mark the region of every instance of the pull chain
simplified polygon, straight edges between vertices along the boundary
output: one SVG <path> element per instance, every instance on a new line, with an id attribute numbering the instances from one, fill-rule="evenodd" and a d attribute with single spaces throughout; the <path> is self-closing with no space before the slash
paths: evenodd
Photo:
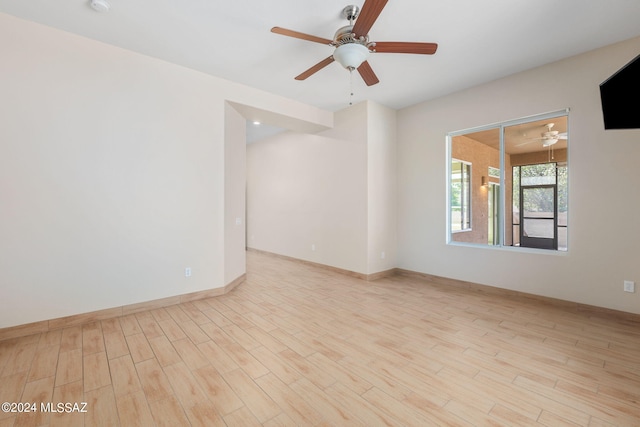
<path id="1" fill-rule="evenodd" d="M 353 87 L 353 69 L 351 66 L 349 70 L 350 72 L 350 96 L 349 105 L 351 106 L 353 103 L 353 94 L 354 96 Z"/>

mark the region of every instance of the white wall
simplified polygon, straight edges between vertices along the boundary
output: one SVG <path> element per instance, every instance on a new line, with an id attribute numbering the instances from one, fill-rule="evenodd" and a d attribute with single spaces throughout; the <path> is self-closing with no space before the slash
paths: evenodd
<path id="1" fill-rule="evenodd" d="M 633 280 L 640 285 L 640 223 L 635 219 L 640 211 L 640 200 L 637 196 L 640 183 L 640 169 L 637 164 L 640 152 L 640 130 L 604 131 L 598 85 L 636 56 L 640 50 L 640 38 L 628 41 L 512 76 L 400 111 L 398 115 L 398 222 L 399 244 L 398 267 L 421 272 L 636 313 L 640 313 L 640 291 L 633 294 L 623 292 L 623 279 Z M 566 254 L 550 252 L 532 252 L 446 245 L 445 136 L 448 132 L 561 109 L 569 107 L 569 250 Z"/>
<path id="2" fill-rule="evenodd" d="M 248 247 L 324 264 L 363 274 L 371 274 L 395 268 L 396 259 L 396 177 L 395 110 L 367 101 L 336 112 L 334 128 L 312 135 L 291 132 L 274 136 L 248 146 Z"/>
<path id="3" fill-rule="evenodd" d="M 224 180 L 225 190 L 225 198 L 224 202 L 225 216 L 224 223 L 225 229 L 224 240 L 225 262 L 225 283 L 229 283 L 245 273 L 246 269 L 245 227 L 246 153 L 246 119 L 230 105 L 226 103 L 225 110 Z"/>
<path id="4" fill-rule="evenodd" d="M 396 251 L 397 247 L 397 202 L 396 111 L 376 103 L 368 102 L 367 140 L 367 164 L 368 240 L 368 274 L 394 269 L 397 263 Z"/>
<path id="5" fill-rule="evenodd" d="M 634 219 L 640 207 L 636 194 L 640 180 L 638 130 L 603 131 L 598 85 L 638 53 L 640 39 L 633 40 L 523 73 L 398 112 L 397 116 L 383 107 L 363 103 L 337 115 L 335 128 L 318 135 L 288 134 L 276 144 L 264 143 L 260 157 L 248 152 L 248 161 L 270 169 L 274 184 L 261 202 L 272 210 L 273 221 L 260 225 L 271 243 L 259 243 L 265 236 L 255 232 L 256 247 L 363 273 L 387 269 L 378 254 L 396 239 L 393 223 L 396 208 L 387 203 L 397 198 L 397 256 L 386 254 L 398 267 L 600 306 L 640 313 L 640 293 L 622 293 L 623 279 L 640 281 L 640 223 Z M 240 119 L 227 105 L 227 100 L 325 128 L 333 126 L 332 113 L 0 13 L 0 243 L 0 328 L 224 286 L 243 272 L 242 229 L 235 226 L 243 201 L 235 192 L 243 188 Z M 447 132 L 558 109 L 570 107 L 569 248 L 568 254 L 535 253 L 445 245 L 445 136 Z M 397 167 L 397 195 L 377 173 L 385 170 L 391 183 Z M 388 160 L 394 155 L 393 120 L 397 119 L 397 165 Z M 300 203 L 278 198 L 292 190 Z M 184 267 L 192 267 L 193 277 L 185 279 Z"/>
<path id="6" fill-rule="evenodd" d="M 239 117 L 225 113 L 227 100 L 267 110 L 325 128 L 332 125 L 331 113 L 174 65 L 0 13 L 0 210 L 0 328 L 114 307 L 223 286 L 244 272 L 243 260 L 244 232 L 235 230 L 235 217 L 243 214 L 243 198 L 229 192 L 244 191 L 243 131 L 225 130 L 225 122 L 238 123 Z M 184 267 L 192 267 L 192 278 L 184 278 Z M 239 170 L 225 169 L 226 159 Z"/>
<path id="7" fill-rule="evenodd" d="M 367 270 L 367 211 L 366 102 L 341 111 L 336 115 L 334 128 L 318 135 L 287 132 L 250 145 L 247 149 L 247 202 L 248 246 L 253 248 L 328 265 L 365 274 Z"/>

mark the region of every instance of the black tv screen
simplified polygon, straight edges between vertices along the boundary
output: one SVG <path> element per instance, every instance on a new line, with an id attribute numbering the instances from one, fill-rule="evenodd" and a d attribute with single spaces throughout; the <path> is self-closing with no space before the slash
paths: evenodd
<path id="1" fill-rule="evenodd" d="M 640 129 L 640 54 L 604 82 L 600 84 L 600 90 L 605 129 Z"/>

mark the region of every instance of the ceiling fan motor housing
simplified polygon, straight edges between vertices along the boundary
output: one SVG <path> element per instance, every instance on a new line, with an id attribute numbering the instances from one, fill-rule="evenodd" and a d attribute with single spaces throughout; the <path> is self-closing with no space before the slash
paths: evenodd
<path id="1" fill-rule="evenodd" d="M 355 40 L 353 32 L 353 25 L 349 25 L 341 27 L 337 30 L 334 36 L 333 41 L 334 45 L 338 45 L 351 42 Z"/>

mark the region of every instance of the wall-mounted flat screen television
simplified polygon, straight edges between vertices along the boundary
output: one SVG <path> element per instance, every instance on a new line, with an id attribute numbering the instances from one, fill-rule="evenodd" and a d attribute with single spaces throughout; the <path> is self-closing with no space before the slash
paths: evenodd
<path id="1" fill-rule="evenodd" d="M 639 55 L 619 70 L 600 85 L 600 90 L 605 129 L 640 129 L 640 55 Z"/>

